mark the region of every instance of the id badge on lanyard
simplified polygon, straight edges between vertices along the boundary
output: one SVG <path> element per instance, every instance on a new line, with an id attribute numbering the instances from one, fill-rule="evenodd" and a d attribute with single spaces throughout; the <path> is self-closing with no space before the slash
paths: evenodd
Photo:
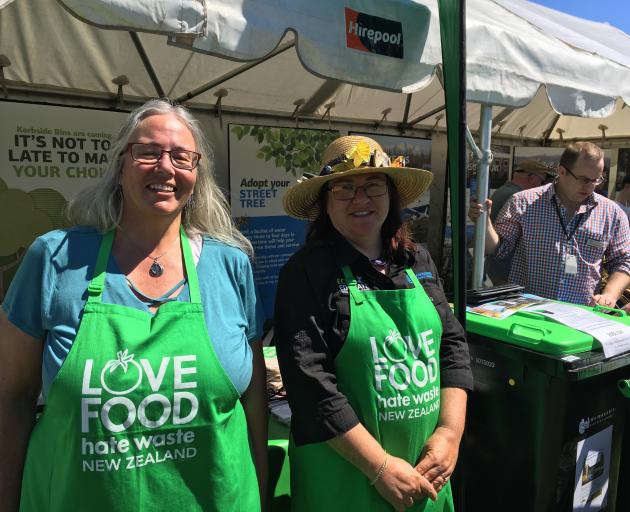
<path id="1" fill-rule="evenodd" d="M 564 267 L 564 273 L 568 275 L 576 275 L 578 272 L 578 262 L 576 252 L 577 248 L 574 250 L 572 246 L 572 240 L 580 225 L 590 213 L 590 211 L 585 214 L 579 214 L 579 216 L 572 231 L 569 233 L 566 225 L 565 224 L 556 200 L 554 195 L 553 200 L 557 216 L 563 232 L 565 236 L 563 251 Z"/>
<path id="2" fill-rule="evenodd" d="M 564 249 L 564 270 L 565 274 L 570 275 L 576 275 L 578 271 L 578 265 L 577 256 L 573 252 L 571 245 L 567 242 Z"/>

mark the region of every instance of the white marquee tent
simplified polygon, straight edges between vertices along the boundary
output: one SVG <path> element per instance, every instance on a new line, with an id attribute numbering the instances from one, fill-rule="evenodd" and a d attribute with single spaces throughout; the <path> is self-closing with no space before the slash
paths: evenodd
<path id="1" fill-rule="evenodd" d="M 41 93 L 100 98 L 110 98 L 119 88 L 112 80 L 123 75 L 129 80 L 122 88 L 126 98 L 140 100 L 162 94 L 181 99 L 189 97 L 192 105 L 215 105 L 220 94 L 223 111 L 261 112 L 280 117 L 291 117 L 296 109 L 302 118 L 330 115 L 333 119 L 390 123 L 394 126 L 441 128 L 444 124 L 442 90 L 439 79 L 440 47 L 437 0 L 347 0 L 292 1 L 286 0 L 164 0 L 140 3 L 130 0 L 0 0 L 0 62 L 10 97 Z M 479 103 L 494 105 L 492 112 L 494 130 L 504 136 L 537 142 L 586 137 L 628 138 L 630 127 L 630 36 L 608 25 L 583 20 L 521 0 L 467 0 L 467 42 L 468 122 L 473 133 L 479 126 Z M 406 48 L 405 59 L 393 59 L 345 48 L 344 7 L 402 21 Z M 422 21 L 428 14 L 428 31 L 421 58 L 416 57 L 422 46 Z M 588 120 L 574 115 L 595 117 Z"/>
<path id="2" fill-rule="evenodd" d="M 0 0 L 0 79 L 9 98 L 37 100 L 38 95 L 102 100 L 115 96 L 134 102 L 164 94 L 197 107 L 284 119 L 328 119 L 405 130 L 417 128 L 444 130 L 444 97 L 440 77 L 441 50 L 437 0 L 317 0 L 157 0 L 149 3 L 132 0 Z M 583 138 L 630 139 L 630 36 L 606 24 L 587 21 L 521 0 L 466 0 L 467 113 L 469 129 L 481 135 L 482 145 L 479 191 L 486 190 L 491 135 L 539 145 Z M 400 59 L 348 48 L 348 11 L 398 24 L 403 37 Z M 475 253 L 482 254 L 483 232 L 483 222 L 479 222 Z M 482 261 L 477 257 L 475 282 L 480 282 Z"/>

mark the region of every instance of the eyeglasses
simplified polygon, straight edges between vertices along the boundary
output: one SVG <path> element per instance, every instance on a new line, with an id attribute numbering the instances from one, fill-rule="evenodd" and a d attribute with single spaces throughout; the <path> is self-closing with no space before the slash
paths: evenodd
<path id="1" fill-rule="evenodd" d="M 568 168 L 563 166 L 572 177 L 581 185 L 591 185 L 598 186 L 607 181 L 605 177 L 601 176 L 595 179 L 590 179 L 586 177 L 582 176 L 577 176 Z"/>
<path id="2" fill-rule="evenodd" d="M 359 189 L 362 189 L 367 197 L 377 197 L 385 195 L 387 192 L 387 185 L 386 181 L 371 181 L 364 185 L 360 186 L 356 186 L 351 183 L 342 183 L 334 185 L 328 188 L 334 198 L 338 200 L 350 200 L 354 199 Z"/>
<path id="3" fill-rule="evenodd" d="M 129 143 L 130 153 L 133 159 L 138 162 L 146 164 L 156 164 L 162 157 L 163 153 L 168 153 L 173 166 L 178 169 L 192 171 L 198 164 L 201 158 L 200 154 L 194 151 L 178 149 L 170 150 L 166 150 L 154 144 L 134 143 Z"/>

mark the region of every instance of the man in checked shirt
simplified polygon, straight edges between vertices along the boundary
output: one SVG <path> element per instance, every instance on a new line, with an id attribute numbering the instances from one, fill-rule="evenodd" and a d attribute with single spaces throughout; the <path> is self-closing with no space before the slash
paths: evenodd
<path id="1" fill-rule="evenodd" d="M 560 159 L 556 182 L 514 194 L 504 206 L 493 224 L 487 216 L 485 253 L 499 259 L 514 254 L 508 281 L 524 286 L 527 292 L 549 298 L 573 303 L 590 305 L 597 304 L 614 307 L 618 298 L 630 283 L 630 230 L 627 216 L 614 202 L 595 192 L 595 187 L 603 183 L 604 153 L 598 146 L 589 142 L 577 142 L 567 146 Z M 484 205 L 472 203 L 468 215 L 475 222 L 480 215 Z M 609 278 L 605 288 L 600 290 L 603 265 L 608 270 Z M 487 199 L 485 207 L 490 214 L 492 201 Z"/>

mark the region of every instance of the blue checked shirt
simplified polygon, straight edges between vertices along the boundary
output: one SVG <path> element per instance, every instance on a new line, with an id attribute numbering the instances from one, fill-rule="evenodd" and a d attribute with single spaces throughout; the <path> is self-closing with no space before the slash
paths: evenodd
<path id="1" fill-rule="evenodd" d="M 495 222 L 495 228 L 500 239 L 496 254 L 496 258 L 504 258 L 514 253 L 509 281 L 524 286 L 526 291 L 548 298 L 579 304 L 588 304 L 592 302 L 592 296 L 600 292 L 602 267 L 604 260 L 609 274 L 619 271 L 630 275 L 630 230 L 627 216 L 614 202 L 596 193 L 590 196 L 578 209 L 572 219 L 568 220 L 566 210 L 555 196 L 554 184 L 551 184 L 515 193 L 502 209 Z M 565 273 L 565 260 L 568 255 L 575 255 L 577 262 L 577 274 Z M 568 237 L 559 219 L 558 212 L 562 216 Z M 557 199 L 558 209 L 554 204 Z"/>

